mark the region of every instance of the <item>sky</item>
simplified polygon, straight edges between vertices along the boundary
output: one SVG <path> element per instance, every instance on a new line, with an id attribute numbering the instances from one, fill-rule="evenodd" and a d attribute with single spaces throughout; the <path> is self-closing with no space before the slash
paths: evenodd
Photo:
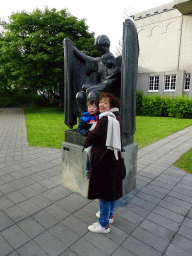
<path id="1" fill-rule="evenodd" d="M 110 49 L 113 54 L 115 54 L 115 50 L 118 45 L 119 40 L 121 40 L 122 36 L 123 22 L 128 16 L 160 6 L 169 3 L 174 2 L 170 0 L 132 0 L 134 1 L 126 0 L 111 1 L 107 0 L 95 0 L 97 1 L 89 0 L 34 0 L 30 1 L 18 0 L 11 0 L 7 1 L 3 1 L 0 10 L 0 19 L 8 19 L 12 12 L 19 12 L 23 11 L 31 12 L 35 9 L 38 8 L 42 10 L 47 6 L 50 9 L 54 8 L 58 10 L 66 9 L 67 8 L 71 15 L 75 16 L 79 19 L 86 19 L 86 23 L 89 27 L 89 31 L 95 33 L 95 37 L 104 34 L 108 36 L 111 42 L 111 46 Z"/>

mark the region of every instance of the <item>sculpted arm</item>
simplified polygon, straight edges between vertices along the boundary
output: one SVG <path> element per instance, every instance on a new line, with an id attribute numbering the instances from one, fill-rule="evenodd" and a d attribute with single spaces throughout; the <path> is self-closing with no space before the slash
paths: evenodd
<path id="1" fill-rule="evenodd" d="M 75 46 L 73 46 L 74 50 L 74 53 L 78 59 L 79 59 L 83 62 L 89 61 L 98 63 L 101 59 L 101 57 L 94 58 L 89 56 L 88 56 L 82 52 L 78 50 Z"/>

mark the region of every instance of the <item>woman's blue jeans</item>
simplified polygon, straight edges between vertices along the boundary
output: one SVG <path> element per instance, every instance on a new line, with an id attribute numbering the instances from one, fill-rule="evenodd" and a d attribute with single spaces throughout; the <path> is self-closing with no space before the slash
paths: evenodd
<path id="1" fill-rule="evenodd" d="M 100 216 L 99 221 L 100 225 L 104 228 L 108 226 L 109 222 L 109 218 L 113 215 L 115 207 L 117 203 L 117 200 L 112 201 L 108 201 L 101 199 L 99 199 L 100 211 Z"/>

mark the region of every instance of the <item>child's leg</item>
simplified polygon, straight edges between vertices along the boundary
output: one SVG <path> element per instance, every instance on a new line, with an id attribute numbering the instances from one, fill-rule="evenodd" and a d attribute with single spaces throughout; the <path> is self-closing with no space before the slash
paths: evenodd
<path id="1" fill-rule="evenodd" d="M 86 169 L 87 172 L 91 171 L 90 170 L 90 165 L 89 156 L 87 156 Z"/>

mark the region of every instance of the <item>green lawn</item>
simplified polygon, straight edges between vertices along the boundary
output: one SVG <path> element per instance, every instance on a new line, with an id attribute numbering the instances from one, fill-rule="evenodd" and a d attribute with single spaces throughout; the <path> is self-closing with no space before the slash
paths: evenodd
<path id="1" fill-rule="evenodd" d="M 24 108 L 27 131 L 27 139 L 30 147 L 36 147 L 61 148 L 61 144 L 64 140 L 64 131 L 69 129 L 64 123 L 64 113 L 63 109 L 59 109 L 54 107 L 46 107 L 36 108 Z M 138 145 L 139 149 L 148 145 L 167 136 L 185 128 L 192 125 L 192 119 L 181 119 L 166 117 L 158 117 L 136 116 L 136 130 L 134 140 Z M 177 167 L 192 172 L 192 149 L 184 154 L 180 160 L 174 164 Z M 73 128 L 77 128 L 77 124 L 76 126 Z"/>
<path id="2" fill-rule="evenodd" d="M 63 109 L 59 109 L 54 107 L 46 107 L 36 108 L 24 108 L 25 116 L 27 131 L 27 139 L 30 146 L 38 147 L 57 148 L 61 148 L 61 144 L 64 140 L 64 131 L 69 129 L 64 123 L 64 114 Z M 187 127 L 192 125 L 192 119 L 181 119 L 165 117 L 158 117 L 136 116 L 136 130 L 134 140 L 138 145 L 139 149 L 148 145 L 171 134 L 183 129 Z M 77 125 L 73 127 L 77 129 Z"/>
<path id="3" fill-rule="evenodd" d="M 34 108 L 24 108 L 25 117 L 27 130 L 27 139 L 30 147 L 38 147 L 57 148 L 61 148 L 61 144 L 64 140 L 64 131 L 69 129 L 64 123 L 64 114 L 63 109 L 60 109 L 52 107 L 46 107 L 36 108 L 32 107 Z M 73 128 L 77 128 L 77 125 L 76 127 Z"/>
<path id="4" fill-rule="evenodd" d="M 171 118 L 169 117 L 155 117 L 141 116 L 137 116 L 136 119 L 136 130 L 134 138 L 134 141 L 139 144 L 138 145 L 139 149 L 165 137 L 185 128 L 192 125 L 192 120 L 190 119 Z"/>
<path id="5" fill-rule="evenodd" d="M 173 165 L 178 168 L 186 171 L 192 174 L 192 148 L 190 148 L 187 152 L 182 155 Z"/>
<path id="6" fill-rule="evenodd" d="M 155 117 L 137 116 L 136 119 L 136 125 L 135 142 L 139 143 L 138 144 L 138 147 L 141 148 L 156 141 L 176 132 L 185 128 L 192 125 L 192 120 L 190 119 L 182 119 L 163 117 Z M 190 149 L 190 150 L 183 154 L 173 165 L 178 168 L 186 171 L 192 174 L 192 149 Z"/>

